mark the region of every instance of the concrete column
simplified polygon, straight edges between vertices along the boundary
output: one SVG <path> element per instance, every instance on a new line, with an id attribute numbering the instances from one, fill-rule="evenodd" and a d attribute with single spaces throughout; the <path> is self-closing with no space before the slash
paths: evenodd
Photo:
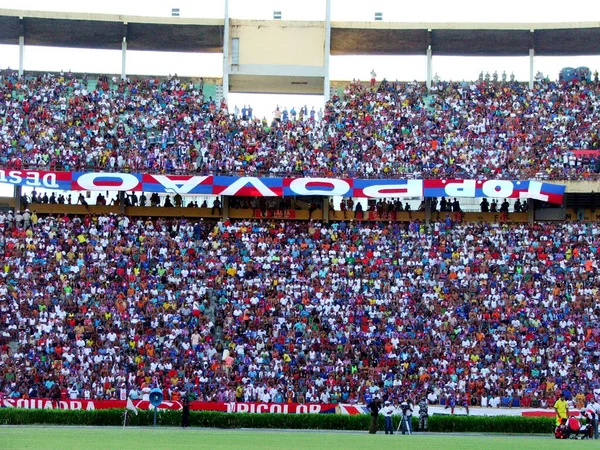
<path id="1" fill-rule="evenodd" d="M 428 226 L 430 222 L 432 214 L 431 209 L 431 198 L 427 197 L 423 200 L 425 201 L 425 222 Z"/>
<path id="2" fill-rule="evenodd" d="M 530 70 L 529 85 L 529 89 L 533 89 L 534 83 L 534 56 L 535 52 L 533 48 L 529 48 L 529 64 Z"/>
<path id="3" fill-rule="evenodd" d="M 19 36 L 19 65 L 18 70 L 19 76 L 23 76 L 24 64 L 24 36 Z"/>
<path id="4" fill-rule="evenodd" d="M 432 83 L 432 49 L 430 44 L 427 49 L 427 53 L 426 80 L 426 85 L 429 91 L 431 89 Z"/>
<path id="5" fill-rule="evenodd" d="M 225 0 L 224 22 L 223 43 L 223 76 L 222 80 L 223 86 L 223 98 L 229 107 L 228 101 L 229 87 L 229 80 L 230 66 L 229 62 L 230 32 L 229 2 L 229 0 Z"/>
<path id="6" fill-rule="evenodd" d="M 126 60 L 127 44 L 126 37 L 123 37 L 122 46 L 122 61 L 121 74 L 121 78 L 123 81 L 126 77 Z"/>
<path id="7" fill-rule="evenodd" d="M 329 201 L 330 197 L 323 196 L 322 201 L 322 207 L 323 223 L 329 223 Z"/>
<path id="8" fill-rule="evenodd" d="M 527 199 L 528 211 L 528 223 L 532 226 L 535 220 L 535 203 L 533 199 Z"/>
<path id="9" fill-rule="evenodd" d="M 330 101 L 330 61 L 331 39 L 331 0 L 326 0 L 326 9 L 325 32 L 324 63 L 325 76 L 324 77 L 324 98 L 325 102 Z"/>
<path id="10" fill-rule="evenodd" d="M 220 199 L 221 203 L 222 215 L 223 222 L 229 218 L 229 197 L 227 196 L 221 196 Z"/>
<path id="11" fill-rule="evenodd" d="M 125 193 L 124 191 L 120 191 L 118 192 L 119 208 L 119 213 L 123 215 L 126 213 L 125 198 Z"/>
<path id="12" fill-rule="evenodd" d="M 14 212 L 15 214 L 21 210 L 21 202 L 22 190 L 21 186 L 15 185 L 14 188 Z"/>

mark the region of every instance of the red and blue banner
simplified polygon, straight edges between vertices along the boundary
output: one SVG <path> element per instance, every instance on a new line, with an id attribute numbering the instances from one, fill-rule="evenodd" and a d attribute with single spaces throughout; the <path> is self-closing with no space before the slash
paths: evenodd
<path id="1" fill-rule="evenodd" d="M 558 204 L 562 204 L 566 187 L 562 185 L 539 181 L 481 180 L 447 180 L 427 179 L 423 180 L 393 179 L 378 180 L 374 179 L 298 178 L 233 177 L 217 176 L 136 174 L 109 172 L 58 172 L 15 170 L 0 170 L 0 183 L 37 188 L 79 191 L 127 191 L 189 195 L 209 195 L 262 197 L 307 196 L 311 195 L 371 198 L 406 198 L 435 197 L 478 198 L 482 197 L 532 199 Z"/>
<path id="2" fill-rule="evenodd" d="M 190 410 L 197 411 L 212 411 L 246 413 L 314 414 L 336 414 L 336 404 L 326 404 L 270 403 L 246 402 L 212 402 L 190 401 Z M 46 409 L 87 410 L 106 409 L 125 409 L 127 400 L 101 400 L 67 399 L 58 401 L 49 399 L 19 399 L 5 398 L 0 400 L 0 407 L 7 408 Z M 157 409 L 181 410 L 183 407 L 181 402 L 164 400 Z M 144 410 L 152 409 L 150 402 L 146 400 L 133 400 L 133 404 L 137 409 Z"/>

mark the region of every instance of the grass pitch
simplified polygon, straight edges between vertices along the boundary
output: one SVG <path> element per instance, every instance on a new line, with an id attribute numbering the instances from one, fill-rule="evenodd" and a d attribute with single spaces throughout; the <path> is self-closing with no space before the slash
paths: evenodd
<path id="1" fill-rule="evenodd" d="M 74 449 L 145 449 L 172 449 L 251 450 L 255 449 L 270 450 L 304 449 L 308 450 L 365 449 L 381 450 L 387 448 L 442 450 L 460 449 L 469 450 L 532 450 L 542 449 L 547 450 L 558 449 L 562 450 L 598 448 L 598 441 L 556 440 L 551 436 L 462 435 L 444 434 L 423 435 L 417 434 L 411 436 L 359 433 L 349 432 L 237 430 L 155 428 L 75 427 L 0 426 L 0 450 L 32 449 L 40 450 L 49 449 L 65 450 Z"/>

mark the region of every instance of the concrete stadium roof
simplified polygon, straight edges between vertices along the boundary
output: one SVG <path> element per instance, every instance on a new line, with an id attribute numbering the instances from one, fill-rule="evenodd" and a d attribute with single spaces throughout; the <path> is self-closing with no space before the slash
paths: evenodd
<path id="1" fill-rule="evenodd" d="M 151 17 L 81 13 L 70 13 L 12 10 L 0 9 L 0 44 L 18 44 L 19 36 L 25 36 L 25 45 L 102 49 L 121 49 L 122 37 L 127 37 L 127 49 L 134 50 L 221 53 L 223 45 L 223 19 L 194 19 L 175 17 Z"/>
<path id="2" fill-rule="evenodd" d="M 545 56 L 591 55 L 600 54 L 600 22 L 540 23 L 413 23 L 371 22 L 332 22 L 331 39 L 331 55 L 424 55 L 430 44 L 434 55 L 495 56 L 526 56 L 533 47 L 536 55 Z M 129 50 L 140 50 L 221 53 L 223 45 L 224 19 L 199 19 L 180 17 L 151 17 L 82 13 L 72 13 L 0 9 L 0 44 L 18 44 L 19 36 L 24 36 L 26 45 L 105 49 L 120 49 L 122 40 L 126 37 Z"/>
<path id="3" fill-rule="evenodd" d="M 397 23 L 375 22 L 333 22 L 331 36 L 331 54 L 336 55 L 422 55 L 426 53 L 427 47 L 432 45 L 432 55 L 477 56 L 527 56 L 531 47 L 538 56 L 600 55 L 600 22 L 554 23 Z"/>

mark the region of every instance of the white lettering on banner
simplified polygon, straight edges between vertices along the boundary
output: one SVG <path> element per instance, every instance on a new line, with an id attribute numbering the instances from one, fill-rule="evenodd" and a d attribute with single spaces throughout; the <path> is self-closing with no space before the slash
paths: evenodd
<path id="1" fill-rule="evenodd" d="M 9 179 L 8 181 L 13 184 L 20 184 L 22 181 L 21 171 L 10 171 L 9 174 Z"/>
<path id="2" fill-rule="evenodd" d="M 271 405 L 269 412 L 274 413 L 282 413 L 282 405 L 278 404 L 273 404 L 275 405 Z M 287 414 L 287 411 L 286 412 Z"/>
<path id="3" fill-rule="evenodd" d="M 304 404 L 299 404 L 296 409 L 296 413 L 299 414 L 304 414 L 308 413 L 308 405 Z"/>
<path id="4" fill-rule="evenodd" d="M 308 413 L 313 414 L 317 414 L 321 412 L 321 405 L 317 404 L 299 404 L 296 409 L 296 413 L 299 414 Z"/>
<path id="5" fill-rule="evenodd" d="M 56 174 L 52 173 L 48 173 L 42 176 L 42 185 L 49 188 L 53 189 L 57 189 L 59 187 L 57 183 L 57 178 Z"/>
<path id="6" fill-rule="evenodd" d="M 40 177 L 38 172 L 27 172 L 26 175 L 26 179 L 25 184 L 29 186 L 39 186 L 40 181 Z"/>
<path id="7" fill-rule="evenodd" d="M 140 182 L 134 175 L 122 173 L 87 173 L 79 176 L 76 182 L 85 190 L 96 191 L 100 190 L 127 191 L 134 189 Z M 95 181 L 100 178 L 109 178 L 114 179 L 115 182 L 120 182 L 120 185 L 107 187 L 106 185 L 96 185 Z"/>
<path id="8" fill-rule="evenodd" d="M 238 179 L 218 195 L 229 196 L 235 196 L 239 190 L 249 184 L 256 188 L 263 197 L 277 197 L 278 195 L 265 185 L 259 178 L 255 177 L 242 177 Z"/>
<path id="9" fill-rule="evenodd" d="M 541 193 L 542 186 L 542 182 L 534 181 L 529 181 L 529 188 L 527 191 L 518 193 L 521 199 L 529 199 L 529 198 L 533 199 L 547 202 L 549 200 L 549 196 Z"/>
<path id="10" fill-rule="evenodd" d="M 256 413 L 259 413 L 264 412 L 269 410 L 269 406 L 266 404 L 258 404 L 256 408 Z"/>
<path id="11" fill-rule="evenodd" d="M 407 180 L 406 184 L 395 184 L 375 185 L 363 188 L 363 192 L 366 197 L 374 198 L 405 197 L 419 197 L 423 196 L 423 180 Z M 385 191 L 393 191 L 391 192 L 383 192 Z"/>
<path id="12" fill-rule="evenodd" d="M 514 191 L 513 182 L 504 180 L 493 180 L 484 182 L 482 186 L 482 190 L 483 194 L 487 197 L 506 198 L 510 197 Z"/>
<path id="13" fill-rule="evenodd" d="M 53 401 L 46 399 L 4 399 L 1 403 L 1 405 L 7 408 L 38 409 L 50 409 L 81 410 L 83 407 L 83 402 L 77 400 L 61 401 L 57 405 Z M 87 401 L 85 410 L 95 410 L 95 406 L 93 401 Z"/>
<path id="14" fill-rule="evenodd" d="M 448 183 L 445 187 L 446 196 L 453 197 L 465 197 L 470 198 L 475 197 L 476 193 L 476 180 L 463 180 L 460 182 Z"/>
<path id="15" fill-rule="evenodd" d="M 209 176 L 194 176 L 187 180 L 172 180 L 169 176 L 161 175 L 152 175 L 153 178 L 160 183 L 164 187 L 166 192 L 171 193 L 187 194 L 193 190 L 196 187 L 204 182 Z"/>
<path id="16" fill-rule="evenodd" d="M 350 186 L 346 181 L 339 179 L 317 178 L 299 178 L 293 180 L 290 184 L 289 188 L 297 194 L 300 195 L 322 195 L 343 196 L 350 190 Z M 330 189 L 324 186 L 319 186 L 320 189 L 307 189 L 306 186 L 311 183 L 327 184 L 331 186 Z"/>
<path id="17" fill-rule="evenodd" d="M 285 404 L 275 404 L 271 403 L 267 404 L 259 403 L 261 404 L 251 403 L 235 403 L 231 409 L 227 406 L 227 412 L 250 413 L 262 413 L 266 412 L 271 413 L 280 413 L 289 414 L 289 405 Z M 315 405 L 318 406 L 320 411 L 320 405 Z"/>
<path id="18" fill-rule="evenodd" d="M 19 185 L 24 182 L 26 185 L 36 187 L 44 187 L 52 189 L 57 189 L 59 187 L 56 181 L 58 176 L 54 173 L 46 173 L 40 178 L 40 172 L 36 171 L 29 171 L 25 172 L 21 171 L 8 171 L 8 178 L 5 170 L 0 170 L 0 182 Z"/>

